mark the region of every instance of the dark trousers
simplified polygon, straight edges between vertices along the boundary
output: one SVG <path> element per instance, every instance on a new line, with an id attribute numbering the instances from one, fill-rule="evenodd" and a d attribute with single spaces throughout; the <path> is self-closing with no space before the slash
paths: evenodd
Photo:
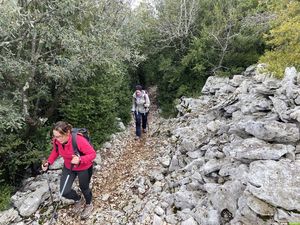
<path id="1" fill-rule="evenodd" d="M 86 201 L 86 204 L 90 204 L 92 200 L 92 193 L 89 187 L 90 182 L 93 171 L 93 167 L 92 165 L 89 169 L 82 171 L 72 171 L 64 167 L 62 171 L 62 175 L 60 181 L 60 193 L 62 190 L 68 175 L 70 175 L 63 194 L 61 195 L 64 197 L 68 199 L 73 199 L 71 200 L 77 201 L 81 198 L 80 197 L 75 190 L 72 189 L 72 185 L 76 177 L 78 176 L 80 189 L 83 194 Z"/>
<path id="2" fill-rule="evenodd" d="M 141 136 L 141 126 L 144 129 L 146 129 L 147 124 L 147 120 L 148 112 L 146 113 L 135 112 L 135 116 L 136 128 L 136 136 Z"/>

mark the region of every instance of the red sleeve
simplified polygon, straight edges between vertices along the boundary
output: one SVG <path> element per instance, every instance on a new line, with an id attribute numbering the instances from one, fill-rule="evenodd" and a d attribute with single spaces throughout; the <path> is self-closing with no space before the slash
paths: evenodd
<path id="1" fill-rule="evenodd" d="M 54 162 L 57 158 L 59 155 L 59 154 L 56 148 L 55 144 L 55 140 L 53 140 L 53 147 L 51 152 L 49 156 L 47 161 L 48 161 L 50 165 L 54 163 Z"/>
<path id="2" fill-rule="evenodd" d="M 77 135 L 77 144 L 80 152 L 84 153 L 82 154 L 84 155 L 80 156 L 80 164 L 82 164 L 91 163 L 96 157 L 96 152 L 92 146 L 85 138 L 80 135 Z"/>

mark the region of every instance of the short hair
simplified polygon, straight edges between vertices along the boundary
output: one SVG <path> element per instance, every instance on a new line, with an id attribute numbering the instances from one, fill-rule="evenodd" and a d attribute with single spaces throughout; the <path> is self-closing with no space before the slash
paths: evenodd
<path id="1" fill-rule="evenodd" d="M 136 85 L 135 89 L 138 90 L 142 91 L 142 86 L 140 85 Z"/>

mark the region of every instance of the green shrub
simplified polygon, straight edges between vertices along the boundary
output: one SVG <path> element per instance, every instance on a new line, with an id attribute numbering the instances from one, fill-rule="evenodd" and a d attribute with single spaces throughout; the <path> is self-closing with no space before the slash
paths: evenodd
<path id="1" fill-rule="evenodd" d="M 126 124 L 130 119 L 130 103 L 131 99 L 125 77 L 125 73 L 120 65 L 111 66 L 110 64 L 97 69 L 95 77 L 86 80 L 78 82 L 68 94 L 68 98 L 64 105 L 60 108 L 61 115 L 63 119 L 71 123 L 75 127 L 87 127 L 91 133 L 92 141 L 95 147 L 98 148 L 103 142 L 107 141 L 111 134 L 117 131 L 116 117 L 120 117 Z"/>
<path id="2" fill-rule="evenodd" d="M 272 28 L 269 33 L 265 35 L 266 41 L 270 49 L 260 58 L 260 63 L 267 63 L 267 70 L 273 73 L 277 78 L 282 78 L 286 67 L 295 66 L 298 71 L 300 68 L 300 46 L 299 41 L 300 35 L 299 31 L 300 27 L 300 2 L 293 0 L 288 2 L 288 4 L 277 5 L 278 2 L 283 3 L 282 1 L 275 1 L 273 4 L 275 12 L 277 16 L 275 20 L 272 21 Z"/>
<path id="3" fill-rule="evenodd" d="M 0 194 L 0 211 L 3 211 L 9 208 L 10 204 L 10 199 L 12 191 L 12 190 L 11 186 L 7 185 L 1 185 Z"/>

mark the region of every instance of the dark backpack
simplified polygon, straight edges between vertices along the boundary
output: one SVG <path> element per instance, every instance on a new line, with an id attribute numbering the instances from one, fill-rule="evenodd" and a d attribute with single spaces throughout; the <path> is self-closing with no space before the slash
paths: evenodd
<path id="1" fill-rule="evenodd" d="M 82 136 L 92 145 L 91 140 L 88 129 L 84 128 L 74 128 L 71 130 L 72 138 L 72 144 L 73 150 L 75 155 L 80 156 L 84 154 L 79 150 L 76 139 L 77 139 L 77 135 L 81 135 Z M 56 143 L 56 150 L 58 153 L 58 147 Z"/>

